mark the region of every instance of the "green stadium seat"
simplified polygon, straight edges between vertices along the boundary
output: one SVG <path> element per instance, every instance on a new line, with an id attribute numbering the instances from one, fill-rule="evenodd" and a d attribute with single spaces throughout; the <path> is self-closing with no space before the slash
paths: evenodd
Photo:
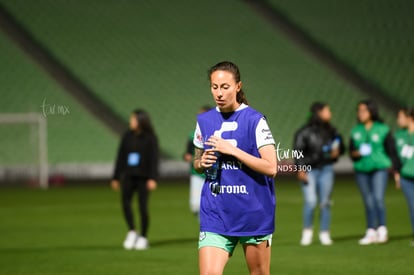
<path id="1" fill-rule="evenodd" d="M 195 116 L 200 106 L 212 103 L 206 71 L 211 65 L 223 60 L 231 60 L 239 65 L 248 98 L 252 106 L 266 115 L 276 139 L 285 148 L 291 147 L 294 131 L 305 122 L 310 104 L 316 100 L 329 102 L 334 113 L 334 123 L 346 137 L 355 121 L 355 105 L 364 95 L 336 75 L 287 39 L 241 1 L 232 2 L 222 1 L 198 1 L 192 4 L 166 0 L 154 2 L 131 2 L 127 4 L 116 1 L 57 2 L 52 0 L 37 2 L 18 0 L 2 0 L 3 4 L 43 45 L 117 113 L 127 120 L 131 111 L 136 108 L 143 108 L 149 111 L 160 139 L 161 148 L 165 155 L 173 159 L 181 159 L 188 133 L 195 127 Z M 54 161 L 71 161 L 77 157 L 81 160 L 98 158 L 102 161 L 112 161 L 117 144 L 112 135 L 104 130 L 103 126 L 91 118 L 82 119 L 87 113 L 56 87 L 37 69 L 35 79 L 41 79 L 51 85 L 48 89 L 57 102 L 66 102 L 72 106 L 74 115 L 70 120 L 51 122 L 50 137 L 55 151 Z M 77 138 L 76 134 L 67 132 L 68 139 L 61 139 L 62 131 L 52 124 L 67 123 L 67 127 L 74 127 L 79 131 L 87 131 L 89 135 L 81 135 L 92 145 L 91 150 L 77 150 L 72 146 L 68 146 L 73 138 Z M 357 39 L 345 45 L 355 45 L 365 48 Z M 312 20 L 311 16 L 301 12 L 302 20 Z M 389 121 L 393 120 L 393 114 L 385 113 Z M 26 66 L 25 60 L 16 70 Z M 59 146 L 70 149 L 58 151 Z M 43 84 L 34 83 L 32 88 Z M 319 25 L 326 27 L 327 23 L 323 22 Z M 220 9 L 215 8 L 215 4 L 220 4 Z M 79 119 L 74 119 L 75 114 L 79 115 Z M 14 78 L 19 81 L 20 75 Z"/>

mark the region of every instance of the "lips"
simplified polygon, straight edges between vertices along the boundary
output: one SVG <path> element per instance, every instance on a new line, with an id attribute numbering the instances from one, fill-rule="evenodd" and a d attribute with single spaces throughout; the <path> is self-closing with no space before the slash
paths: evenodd
<path id="1" fill-rule="evenodd" d="M 225 101 L 221 100 L 216 100 L 216 104 L 219 105 L 224 105 L 225 103 Z"/>

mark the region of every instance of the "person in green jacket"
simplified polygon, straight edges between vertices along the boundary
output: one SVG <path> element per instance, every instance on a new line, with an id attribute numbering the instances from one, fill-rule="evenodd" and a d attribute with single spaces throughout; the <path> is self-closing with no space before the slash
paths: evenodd
<path id="1" fill-rule="evenodd" d="M 414 245 L 414 108 L 404 108 L 399 111 L 398 116 L 397 122 L 400 128 L 394 135 L 395 137 L 397 149 L 402 165 L 400 173 L 400 185 L 406 198 L 409 210 L 411 224 L 412 226 L 412 238 L 411 245 Z"/>
<path id="2" fill-rule="evenodd" d="M 359 102 L 357 110 L 358 124 L 351 130 L 350 147 L 350 153 L 356 175 L 356 181 L 360 191 L 364 204 L 367 227 L 365 236 L 359 240 L 359 244 L 363 245 L 367 245 L 375 243 L 385 243 L 388 239 L 388 231 L 386 225 L 386 211 L 384 202 L 384 198 L 388 177 L 389 168 L 393 168 L 395 179 L 400 178 L 398 173 L 400 166 L 400 162 L 397 153 L 394 138 L 389 128 L 380 117 L 378 108 L 375 101 L 369 99 Z"/>

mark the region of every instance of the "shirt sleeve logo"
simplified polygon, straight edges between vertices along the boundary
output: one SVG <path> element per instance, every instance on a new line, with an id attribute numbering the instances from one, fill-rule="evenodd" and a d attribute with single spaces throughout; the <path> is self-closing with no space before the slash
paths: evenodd
<path id="1" fill-rule="evenodd" d="M 206 237 L 206 232 L 200 232 L 199 236 L 199 240 L 200 242 L 204 240 Z"/>

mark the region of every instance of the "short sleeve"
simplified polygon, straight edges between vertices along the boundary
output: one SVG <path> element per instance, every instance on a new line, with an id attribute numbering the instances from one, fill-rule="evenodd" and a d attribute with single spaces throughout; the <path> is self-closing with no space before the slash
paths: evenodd
<path id="1" fill-rule="evenodd" d="M 258 149 L 266 145 L 275 145 L 275 142 L 273 136 L 265 118 L 263 117 L 262 117 L 257 125 L 256 130 L 256 141 L 257 147 Z"/>
<path id="2" fill-rule="evenodd" d="M 195 128 L 193 143 L 196 148 L 203 149 L 204 147 L 204 145 L 201 130 L 198 123 L 196 125 L 196 130 Z"/>

